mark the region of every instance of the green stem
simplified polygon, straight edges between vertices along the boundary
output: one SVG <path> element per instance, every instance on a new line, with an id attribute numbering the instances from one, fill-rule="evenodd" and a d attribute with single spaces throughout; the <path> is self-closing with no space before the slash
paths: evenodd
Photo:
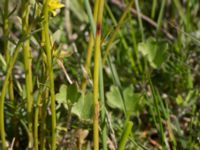
<path id="1" fill-rule="evenodd" d="M 9 22 L 8 18 L 9 10 L 8 11 L 9 4 L 9 0 L 6 0 L 4 6 L 4 18 L 3 25 L 4 41 L 4 51 L 6 63 L 7 65 L 9 62 L 10 56 L 8 47 L 9 29 Z M 12 74 L 9 79 L 9 84 L 8 89 L 9 87 L 8 91 L 9 89 L 9 98 L 13 105 L 14 103 L 14 94 L 13 85 L 13 81 Z M 15 124 L 13 118 L 14 120 L 14 116 L 13 115 L 12 121 L 13 125 Z M 13 128 L 13 131 L 15 131 L 15 125 Z"/>
<path id="2" fill-rule="evenodd" d="M 88 14 L 89 20 L 91 27 L 91 29 L 93 34 L 93 38 L 95 38 L 96 34 L 96 27 L 95 29 L 96 25 L 97 13 L 97 4 L 96 6 L 97 2 L 95 3 L 94 14 L 95 15 L 92 15 L 92 11 L 90 5 L 89 0 L 84 0 L 85 6 Z"/>
<path id="3" fill-rule="evenodd" d="M 155 119 L 155 123 L 158 123 L 159 125 L 159 130 L 160 136 L 162 140 L 163 149 L 166 149 L 165 142 L 164 127 L 163 129 L 162 120 L 161 113 L 159 109 L 159 100 L 157 88 L 156 90 L 152 83 L 151 79 L 149 79 L 151 91 L 152 91 L 153 98 L 154 104 L 155 109 L 157 114 L 156 113 L 157 117 L 158 120 Z"/>
<path id="4" fill-rule="evenodd" d="M 7 69 L 7 71 L 5 79 L 3 83 L 2 92 L 1 90 L 0 106 L 0 129 L 1 137 L 2 145 L 2 149 L 5 150 L 6 148 L 5 130 L 4 121 L 4 105 L 6 92 L 9 82 L 9 78 L 12 72 L 13 67 L 16 60 L 21 46 L 21 42 L 19 42 L 15 49 L 14 53 L 9 62 Z"/>
<path id="5" fill-rule="evenodd" d="M 107 57 L 109 53 L 109 52 L 114 40 L 115 40 L 116 36 L 117 35 L 122 24 L 123 24 L 126 17 L 131 8 L 134 1 L 135 0 L 131 0 L 127 7 L 126 8 L 124 12 L 119 21 L 119 22 L 116 27 L 114 31 L 113 32 L 113 33 L 109 41 L 109 43 L 108 43 L 105 51 L 106 51 L 103 58 L 103 65 L 105 64 Z"/>
<path id="6" fill-rule="evenodd" d="M 89 36 L 90 40 L 88 46 L 87 52 L 86 61 L 84 65 L 84 68 L 86 72 L 86 74 L 84 74 L 82 83 L 81 88 L 83 93 L 85 93 L 86 88 L 87 84 L 87 80 L 88 76 L 90 73 L 90 67 L 92 54 L 92 50 L 94 45 L 94 39 L 92 33 L 90 33 L 90 38 Z"/>
<path id="7" fill-rule="evenodd" d="M 107 133 L 106 118 L 106 109 L 105 105 L 104 92 L 104 85 L 103 72 L 102 61 L 100 56 L 99 63 L 100 61 L 99 74 L 99 91 L 100 95 L 98 96 L 100 96 L 101 106 L 102 110 L 101 108 L 101 122 L 102 134 L 102 138 L 103 150 L 107 150 L 108 149 L 107 146 Z M 101 57 L 101 54 L 100 55 Z"/>
<path id="8" fill-rule="evenodd" d="M 47 115 L 46 111 L 47 105 L 47 101 L 49 97 L 49 92 L 48 87 L 44 93 L 43 92 L 43 97 L 45 97 L 41 100 L 43 100 L 42 104 L 41 119 L 40 132 L 41 130 L 40 134 L 41 132 L 40 137 L 40 150 L 45 150 L 45 146 L 46 138 L 45 140 L 46 125 L 46 115 Z"/>
<path id="9" fill-rule="evenodd" d="M 151 18 L 154 19 L 157 5 L 157 0 L 153 0 L 152 9 L 151 14 Z"/>
<path id="10" fill-rule="evenodd" d="M 42 103 L 42 108 L 40 114 L 41 112 L 41 116 L 40 133 L 40 150 L 45 150 L 46 139 L 45 134 L 46 136 L 46 122 L 47 110 L 46 110 L 49 97 L 49 88 L 45 88 L 44 92 L 42 92 L 42 100 L 41 105 Z M 48 77 L 48 71 L 46 67 L 45 68 L 45 63 L 43 63 L 42 72 L 42 76 L 41 74 L 42 79 L 40 80 L 44 81 L 42 83 L 48 82 L 46 80 Z M 44 50 L 45 46 L 44 48 L 45 42 L 45 34 L 43 29 L 42 32 L 41 46 Z M 44 58 L 43 56 L 43 62 L 46 62 L 46 57 Z M 42 55 L 46 55 L 44 53 L 46 52 L 42 51 Z M 45 86 L 47 86 L 46 83 Z"/>
<path id="11" fill-rule="evenodd" d="M 144 29 L 142 21 L 142 17 L 139 4 L 138 0 L 135 0 L 136 8 L 136 9 L 138 13 L 138 15 L 139 27 L 142 39 L 142 41 L 144 41 L 144 37 L 145 39 L 144 34 Z"/>
<path id="12" fill-rule="evenodd" d="M 9 0 L 5 0 L 4 9 L 3 26 L 4 40 L 4 53 L 6 62 L 8 63 L 9 59 L 8 43 L 9 30 L 7 29 L 9 29 L 8 14 L 8 10 Z"/>
<path id="13" fill-rule="evenodd" d="M 23 45 L 24 65 L 25 75 L 25 85 L 26 89 L 27 103 L 28 123 L 28 130 L 29 130 L 28 134 L 29 140 L 28 147 L 30 150 L 33 146 L 33 141 L 32 124 L 32 109 L 33 99 L 32 94 L 33 90 L 32 83 L 32 73 L 31 62 L 32 60 L 30 50 L 30 41 L 29 39 L 25 41 Z M 23 35 L 29 34 L 30 33 L 29 22 L 29 18 L 30 6 L 29 1 L 24 1 L 23 4 L 24 4 L 22 8 L 23 8 L 22 21 L 22 27 Z"/>
<path id="14" fill-rule="evenodd" d="M 56 149 L 56 117 L 55 100 L 54 82 L 53 66 L 52 65 L 52 55 L 50 42 L 49 33 L 49 23 L 48 16 L 49 10 L 48 6 L 49 0 L 45 0 L 44 2 L 43 15 L 44 15 L 43 28 L 44 33 L 45 45 L 44 44 L 45 48 L 47 57 L 47 67 L 49 76 L 50 88 L 51 102 L 52 120 L 52 137 L 51 149 L 54 150 Z"/>
<path id="15" fill-rule="evenodd" d="M 9 0 L 5 0 L 4 9 L 3 27 L 4 41 L 4 51 L 6 63 L 7 64 L 9 63 L 10 55 L 8 47 L 9 29 L 9 9 L 8 11 L 9 5 Z M 14 92 L 13 83 L 13 79 L 12 74 L 9 79 L 8 92 L 9 90 L 9 98 L 12 104 L 14 105 Z M 11 120 L 13 121 L 11 121 L 13 125 L 12 129 L 14 137 L 16 137 L 16 128 L 15 115 L 13 115 L 13 116 Z M 13 109 L 10 111 L 14 114 L 13 112 L 14 111 Z"/>
<path id="16" fill-rule="evenodd" d="M 128 140 L 129 135 L 131 132 L 131 131 L 133 124 L 130 120 L 126 125 L 124 130 L 120 141 L 118 150 L 124 150 L 125 148 L 126 141 Z"/>
<path id="17" fill-rule="evenodd" d="M 38 126 L 39 114 L 39 110 L 41 102 L 42 97 L 41 96 L 41 92 L 42 88 L 40 88 L 39 93 L 37 99 L 36 107 L 35 107 L 34 122 L 34 146 L 35 150 L 38 150 Z"/>
<path id="18" fill-rule="evenodd" d="M 136 68 L 136 64 L 134 59 L 130 50 L 131 50 L 130 47 L 129 47 L 127 42 L 121 31 L 119 30 L 118 32 L 122 42 L 122 44 L 124 48 L 127 52 L 131 65 L 137 76 L 138 74 L 138 69 Z M 142 70 L 141 67 L 141 66 L 140 62 L 138 58 L 138 52 L 136 42 L 134 39 L 136 38 L 134 37 L 133 36 L 134 49 L 136 56 L 137 61 L 138 59 L 138 66 L 140 71 Z M 110 15 L 111 18 L 115 26 L 119 25 L 118 24 L 111 10 L 107 4 L 105 5 L 109 15 Z M 134 29 L 134 27 L 132 27 L 132 32 L 131 32 L 132 34 L 130 35 L 133 35 Z M 128 8 L 124 9 L 127 10 L 127 9 Z M 125 11 L 124 13 L 126 13 Z M 116 32 L 115 30 L 114 32 Z M 105 57 L 104 59 L 106 59 Z M 108 46 L 107 47 L 108 49 Z"/>
<path id="19" fill-rule="evenodd" d="M 157 33 L 160 31 L 162 24 L 163 15 L 166 2 L 166 0 L 162 0 L 161 9 L 160 10 L 158 19 L 157 24 L 158 24 L 157 29 Z"/>
<path id="20" fill-rule="evenodd" d="M 94 84 L 93 102 L 94 110 L 93 127 L 93 135 L 94 141 L 93 139 L 94 145 L 94 150 L 99 150 L 99 131 L 98 133 L 99 125 L 99 91 L 99 62 L 101 46 L 101 36 L 102 22 L 103 16 L 104 0 L 100 0 L 98 6 L 98 12 L 96 28 L 96 35 L 95 44 L 94 61 Z"/>
<path id="21" fill-rule="evenodd" d="M 189 27 L 187 19 L 187 14 L 186 16 L 183 8 L 181 5 L 180 1 L 178 0 L 173 0 L 174 4 L 175 4 L 176 8 L 177 9 L 180 16 L 185 26 L 187 31 L 189 30 Z"/>
<path id="22" fill-rule="evenodd" d="M 96 35 L 96 27 L 95 29 L 97 18 L 98 8 L 99 0 L 95 1 L 94 15 L 92 17 L 92 13 L 90 5 L 88 0 L 85 0 L 85 4 L 87 12 L 89 17 L 91 28 L 90 37 L 89 46 L 88 48 L 86 61 L 85 68 L 88 74 L 90 72 L 89 70 L 91 58 L 92 53 L 92 49 L 94 45 L 94 39 Z M 104 93 L 103 77 L 102 62 L 101 57 L 100 55 L 99 64 L 100 62 L 99 73 L 99 91 L 100 95 L 99 95 L 103 109 L 101 111 L 101 115 L 102 131 L 102 136 L 103 150 L 107 150 L 107 132 L 105 118 L 105 110 Z M 82 87 L 83 93 L 85 92 L 86 82 L 86 78 Z"/>
<path id="23" fill-rule="evenodd" d="M 92 50 L 94 46 L 94 38 L 96 34 L 96 29 L 92 29 L 90 33 L 90 37 L 87 51 L 86 61 L 84 65 L 85 70 L 87 73 L 88 75 L 90 72 L 90 67 L 92 54 Z M 95 2 L 94 11 L 93 20 L 91 17 L 90 20 L 91 21 L 93 22 L 90 22 L 91 26 L 93 26 L 93 24 L 96 24 L 98 12 L 98 8 L 99 0 L 96 0 Z M 84 78 L 82 82 L 81 88 L 83 93 L 85 93 L 86 85 L 87 87 L 87 75 L 84 75 Z M 90 11 L 87 12 L 90 13 Z M 90 17 L 92 16 L 90 15 L 89 15 Z M 87 1 L 89 0 L 84 0 Z M 87 3 L 86 1 L 85 3 Z M 86 6 L 88 7 L 90 6 Z M 86 8 L 88 9 L 90 8 Z"/>

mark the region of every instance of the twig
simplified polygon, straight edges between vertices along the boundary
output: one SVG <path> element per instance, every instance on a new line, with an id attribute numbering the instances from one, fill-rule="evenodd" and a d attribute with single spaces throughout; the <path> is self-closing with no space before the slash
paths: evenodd
<path id="1" fill-rule="evenodd" d="M 15 136 L 13 139 L 10 147 L 9 150 L 14 150 L 15 138 Z"/>
<path id="2" fill-rule="evenodd" d="M 57 63 L 62 69 L 66 77 L 66 78 L 70 84 L 73 84 L 73 82 L 70 78 L 67 72 L 67 71 L 64 66 L 63 62 L 61 60 L 57 59 Z"/>

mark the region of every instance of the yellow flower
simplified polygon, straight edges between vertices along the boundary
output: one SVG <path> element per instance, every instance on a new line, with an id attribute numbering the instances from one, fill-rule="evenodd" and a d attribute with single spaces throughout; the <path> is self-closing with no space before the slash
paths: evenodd
<path id="1" fill-rule="evenodd" d="M 49 10 L 51 13 L 52 11 L 53 16 L 56 16 L 57 12 L 56 14 L 56 9 L 60 9 L 60 8 L 64 7 L 64 4 L 62 4 L 58 1 L 60 0 L 50 0 L 48 4 Z"/>

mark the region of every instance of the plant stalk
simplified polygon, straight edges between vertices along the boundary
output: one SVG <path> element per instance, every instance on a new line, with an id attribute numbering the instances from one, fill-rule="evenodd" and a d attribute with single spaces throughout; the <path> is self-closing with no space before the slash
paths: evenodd
<path id="1" fill-rule="evenodd" d="M 163 0 L 161 6 L 160 13 L 159 11 L 159 16 L 157 22 L 158 26 L 157 27 L 157 33 L 160 31 L 162 24 L 163 19 L 162 21 L 163 17 L 164 11 L 165 10 L 166 0 Z"/>
<path id="2" fill-rule="evenodd" d="M 151 12 L 151 18 L 154 19 L 155 17 L 156 10 L 157 6 L 157 0 L 153 0 L 153 2 Z"/>
<path id="3" fill-rule="evenodd" d="M 38 124 L 39 120 L 38 122 L 39 118 L 39 110 L 42 97 L 41 98 L 42 91 L 41 93 L 42 89 L 41 87 L 39 90 L 39 92 L 37 97 L 37 101 L 35 109 L 34 118 L 34 146 L 35 150 L 38 150 Z"/>
<path id="4" fill-rule="evenodd" d="M 114 30 L 112 35 L 109 41 L 109 43 L 108 43 L 105 51 L 106 51 L 103 58 L 103 65 L 105 64 L 107 57 L 109 53 L 109 52 L 114 40 L 115 40 L 116 36 L 119 32 L 119 30 L 121 26 L 124 22 L 125 19 L 133 4 L 134 0 L 131 0 L 127 7 L 126 8 L 124 12 L 119 21 L 119 22 L 116 27 L 115 30 Z"/>
<path id="5" fill-rule="evenodd" d="M 99 62 L 101 46 L 101 36 L 102 24 L 103 14 L 104 4 L 104 0 L 100 0 L 98 6 L 98 12 L 96 28 L 96 36 L 95 43 L 94 60 L 94 83 L 93 103 L 94 109 L 93 126 L 93 134 L 94 150 L 99 150 L 99 130 L 98 132 L 99 126 L 99 91 Z"/>
<path id="6" fill-rule="evenodd" d="M 28 136 L 29 140 L 28 147 L 30 150 L 33 146 L 33 142 L 32 119 L 32 109 L 33 99 L 32 95 L 33 91 L 32 82 L 32 74 L 31 61 L 32 61 L 30 49 L 30 40 L 28 39 L 24 42 L 23 47 L 24 62 L 25 78 L 26 95 L 27 97 L 27 104 L 28 122 Z M 30 32 L 29 22 L 29 18 L 30 6 L 29 1 L 23 1 L 23 7 L 22 7 L 24 11 L 23 10 L 22 19 L 22 29 L 23 35 L 29 34 Z"/>
<path id="7" fill-rule="evenodd" d="M 42 98 L 42 106 L 41 115 L 41 119 L 40 132 L 41 130 L 40 135 L 40 150 L 45 150 L 45 144 L 46 140 L 45 136 L 46 132 L 45 134 L 46 130 L 46 118 L 47 114 L 46 110 L 47 106 L 47 101 L 49 97 L 49 92 L 48 87 L 43 94 L 42 96 L 45 98 Z"/>
<path id="8" fill-rule="evenodd" d="M 84 65 L 85 70 L 87 74 L 90 74 L 90 66 L 91 62 L 92 52 L 94 45 L 94 38 L 96 35 L 96 28 L 95 31 L 91 30 L 90 34 L 88 47 L 87 52 L 86 61 Z M 94 22 L 93 24 L 92 22 L 90 23 L 92 27 L 94 23 L 96 24 L 98 12 L 98 8 L 99 0 L 96 0 L 95 2 L 94 11 L 93 20 L 92 18 L 89 20 Z M 87 76 L 85 73 L 84 78 L 82 82 L 81 88 L 83 93 L 85 93 L 86 88 L 87 84 Z M 89 0 L 84 0 L 87 1 Z M 89 10 L 88 13 L 90 12 Z M 88 7 L 87 9 L 89 9 Z M 90 14 L 89 16 L 91 16 Z"/>
<path id="9" fill-rule="evenodd" d="M 3 83 L 2 92 L 1 90 L 0 105 L 0 131 L 1 135 L 2 149 L 5 150 L 7 149 L 6 142 L 4 120 L 4 105 L 6 93 L 9 82 L 10 75 L 11 75 L 14 64 L 16 60 L 21 46 L 21 42 L 19 42 L 16 47 L 14 53 L 9 62 L 7 69 L 7 71 L 5 79 Z"/>
<path id="10" fill-rule="evenodd" d="M 9 0 L 5 0 L 4 9 L 4 18 L 3 25 L 4 41 L 4 50 L 5 58 L 7 65 L 9 62 L 10 56 L 8 48 L 8 44 L 9 32 L 9 22 L 8 18 L 9 12 L 8 8 L 9 6 Z M 13 84 L 13 80 L 12 76 L 10 76 L 9 83 L 9 98 L 12 102 L 14 99 L 14 95 Z"/>
<path id="11" fill-rule="evenodd" d="M 6 64 L 10 63 L 9 62 L 10 57 L 8 40 L 9 36 L 9 0 L 5 0 L 4 3 L 4 9 L 3 26 L 4 42 L 4 51 Z M 9 90 L 9 98 L 13 106 L 14 104 L 14 95 L 13 80 L 12 73 L 9 79 L 8 92 Z M 11 120 L 12 120 L 13 128 L 12 126 L 13 135 L 16 136 L 16 127 L 15 116 L 13 116 Z M 13 113 L 13 109 L 11 109 L 12 114 Z"/>
<path id="12" fill-rule="evenodd" d="M 55 100 L 54 82 L 53 66 L 52 63 L 52 56 L 50 40 L 49 35 L 49 21 L 48 19 L 49 15 L 49 10 L 48 6 L 49 0 L 45 0 L 44 2 L 43 15 L 44 17 L 43 26 L 42 28 L 44 32 L 45 45 L 44 46 L 46 51 L 47 59 L 47 71 L 49 75 L 49 82 L 51 99 L 51 103 L 52 119 L 52 126 L 51 149 L 54 150 L 56 149 L 56 117 Z"/>
<path id="13" fill-rule="evenodd" d="M 118 150 L 124 150 L 125 149 L 125 145 L 130 133 L 131 133 L 131 131 L 133 124 L 130 120 L 128 123 L 127 121 L 127 125 L 126 125 L 123 133 L 121 138 Z"/>
<path id="14" fill-rule="evenodd" d="M 142 17 L 140 9 L 139 2 L 138 0 L 135 0 L 136 9 L 138 14 L 138 17 L 139 27 L 141 35 L 142 40 L 143 42 L 145 38 L 144 33 L 144 29 L 142 21 Z"/>
<path id="15" fill-rule="evenodd" d="M 99 95 L 101 103 L 101 120 L 102 136 L 102 144 L 103 150 L 107 150 L 108 149 L 107 146 L 107 133 L 106 118 L 106 109 L 105 105 L 104 90 L 104 84 L 103 71 L 101 55 L 100 53 L 100 57 L 99 62 L 100 62 L 99 73 L 99 93 L 100 93 Z"/>

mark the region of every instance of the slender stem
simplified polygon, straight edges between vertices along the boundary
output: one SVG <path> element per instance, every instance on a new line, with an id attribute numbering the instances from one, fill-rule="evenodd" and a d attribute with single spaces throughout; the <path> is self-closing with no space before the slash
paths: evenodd
<path id="1" fill-rule="evenodd" d="M 125 149 L 125 145 L 130 133 L 131 133 L 131 131 L 133 124 L 130 120 L 125 127 L 124 131 L 121 138 L 118 150 L 124 150 Z"/>
<path id="2" fill-rule="evenodd" d="M 45 98 L 43 98 L 41 97 L 45 94 L 47 94 L 44 92 L 48 91 L 46 88 L 46 84 L 44 83 L 43 82 L 44 86 L 45 87 L 41 87 L 40 86 L 39 91 L 37 98 L 37 101 L 35 109 L 34 120 L 34 146 L 35 150 L 38 150 L 39 148 L 38 138 L 38 134 L 39 118 L 39 111 L 42 105 L 42 112 L 41 114 L 42 116 L 40 128 L 40 149 L 43 150 L 45 149 L 45 142 L 44 137 L 45 127 L 46 109 L 46 102 L 45 97 L 46 98 L 44 95 Z M 43 103 L 42 101 L 44 99 Z M 48 94 L 48 92 L 47 93 Z"/>
<path id="3" fill-rule="evenodd" d="M 95 6 L 94 10 L 95 8 L 94 15 L 92 15 L 92 10 L 91 9 L 89 0 L 84 0 L 84 2 L 88 15 L 91 28 L 91 30 L 93 34 L 94 38 L 96 34 L 96 27 L 95 23 L 96 25 L 97 11 L 97 5 L 95 5 Z M 95 17 L 95 22 L 94 20 Z"/>
<path id="4" fill-rule="evenodd" d="M 140 77 L 139 72 L 142 72 L 143 69 L 141 63 L 141 59 L 139 57 L 138 47 L 136 33 L 133 22 L 131 22 L 131 28 L 132 26 L 131 31 L 131 36 L 133 40 L 133 44 L 135 56 L 136 60 L 135 61 L 137 65 L 136 66 L 136 70 L 138 70 L 136 73 L 136 75 L 139 75 Z M 132 58 L 133 60 L 135 59 L 133 58 Z"/>
<path id="5" fill-rule="evenodd" d="M 9 30 L 9 21 L 8 17 L 9 11 L 8 9 L 9 5 L 9 0 L 6 0 L 4 6 L 4 16 L 3 25 L 4 41 L 4 51 L 6 63 L 7 65 L 9 62 L 10 56 L 8 46 Z M 14 94 L 13 83 L 13 79 L 12 74 L 9 79 L 9 84 L 8 88 L 9 94 L 9 98 L 13 105 L 14 103 Z M 12 120 L 13 128 L 12 128 L 14 135 L 15 133 L 15 127 L 16 129 L 14 118 L 16 117 L 14 116 L 13 115 Z M 11 111 L 13 111 L 12 109 Z"/>
<path id="6" fill-rule="evenodd" d="M 28 134 L 29 140 L 28 147 L 30 150 L 33 146 L 33 141 L 32 124 L 32 109 L 33 99 L 32 94 L 33 90 L 32 83 L 32 76 L 31 59 L 32 61 L 30 50 L 30 41 L 29 39 L 25 41 L 23 45 L 24 65 L 25 75 L 25 85 L 26 89 L 27 103 L 28 121 L 28 130 L 29 130 Z M 29 1 L 24 1 L 23 4 L 24 4 L 22 8 L 24 9 L 22 16 L 22 27 L 23 35 L 30 33 L 29 22 L 29 14 L 30 8 Z"/>
<path id="7" fill-rule="evenodd" d="M 100 55 L 99 63 L 100 61 L 99 74 L 99 93 L 100 93 L 99 95 L 101 103 L 101 120 L 102 136 L 102 144 L 103 150 L 107 150 L 108 149 L 107 146 L 107 133 L 106 118 L 106 109 L 105 105 L 104 92 L 104 84 L 103 73 L 102 60 Z"/>
<path id="8" fill-rule="evenodd" d="M 92 54 L 92 50 L 94 46 L 94 38 L 95 36 L 93 35 L 97 34 L 95 32 L 97 31 L 90 30 L 94 32 L 90 32 L 90 36 L 87 52 L 86 61 L 84 65 L 85 70 L 87 73 L 88 75 L 90 72 L 90 67 Z M 93 19 L 95 24 L 96 24 L 98 12 L 98 8 L 99 0 L 97 0 L 95 1 L 94 12 Z M 86 88 L 87 82 L 87 75 L 84 75 L 84 78 L 82 82 L 82 92 L 84 93 Z M 91 27 L 93 23 L 91 21 Z M 89 19 L 92 20 L 92 19 L 93 18 Z M 84 0 L 86 1 L 88 0 Z"/>
<path id="9" fill-rule="evenodd" d="M 9 0 L 6 0 L 4 5 L 4 9 L 3 26 L 4 42 L 4 51 L 6 63 L 7 65 L 9 62 L 10 56 L 8 44 L 9 32 L 9 15 L 8 17 L 9 13 Z M 8 92 L 9 90 L 9 98 L 12 104 L 14 105 L 14 92 L 13 83 L 13 79 L 12 74 L 9 79 Z M 11 121 L 13 125 L 12 129 L 14 137 L 15 135 L 16 137 L 16 128 L 15 115 L 13 115 L 12 119 L 11 120 L 13 121 Z M 11 112 L 14 114 L 12 109 Z"/>
<path id="10" fill-rule="evenodd" d="M 1 137 L 2 145 L 2 149 L 5 150 L 6 148 L 5 130 L 4 121 L 4 105 L 6 92 L 9 82 L 9 78 L 12 72 L 13 67 L 18 55 L 21 45 L 21 43 L 18 43 L 18 44 L 15 49 L 14 53 L 9 62 L 7 69 L 7 71 L 5 79 L 3 83 L 2 92 L 1 90 L 0 105 L 0 129 Z"/>
<path id="11" fill-rule="evenodd" d="M 94 38 L 96 35 L 96 30 L 95 25 L 96 27 L 97 18 L 98 8 L 99 0 L 96 0 L 95 3 L 94 11 L 94 15 L 92 16 L 91 8 L 88 0 L 85 0 L 85 4 L 86 8 L 90 21 L 91 28 L 90 37 L 89 45 L 87 53 L 86 62 L 84 66 L 88 74 L 90 72 L 90 68 L 89 70 L 91 59 L 92 51 L 94 44 Z M 107 150 L 107 132 L 105 118 L 105 109 L 104 94 L 103 77 L 102 62 L 101 57 L 100 55 L 99 64 L 100 62 L 99 73 L 99 88 L 100 98 L 103 109 L 101 111 L 101 115 L 102 131 L 102 136 L 103 150 Z M 86 83 L 87 85 L 86 75 L 85 77 L 82 84 L 82 89 L 83 93 L 85 93 Z"/>
<path id="12" fill-rule="evenodd" d="M 137 61 L 136 59 L 135 61 L 133 56 L 132 56 L 130 47 L 129 47 L 127 42 L 122 33 L 119 29 L 119 31 L 116 31 L 117 28 L 114 29 L 116 30 L 112 32 L 115 33 L 117 33 L 118 32 L 122 42 L 123 47 L 124 47 L 127 52 L 131 65 L 137 76 L 138 74 L 138 70 L 142 71 L 140 70 L 142 70 L 140 61 L 138 57 L 138 53 L 137 46 L 135 39 L 135 37 L 134 28 L 132 24 L 132 30 L 131 34 L 133 37 L 134 49 Z M 120 26 L 119 25 L 116 20 L 111 10 L 107 4 L 104 6 L 106 6 L 108 13 L 110 16 L 112 20 L 114 25 L 116 26 Z M 106 49 L 107 54 L 105 54 L 104 57 L 104 63 L 105 63 L 107 55 L 109 54 L 110 48 L 110 43 L 112 44 L 113 41 L 109 41 L 109 42 Z M 128 6 L 124 9 L 127 11 L 125 11 L 120 19 L 121 20 L 125 14 L 126 13 L 127 13 L 129 9 L 130 11 L 131 1 Z M 136 67 L 136 63 L 134 62 L 138 62 L 138 69 Z M 113 34 L 111 36 L 111 40 L 113 36 L 116 36 Z M 123 22 L 125 21 L 121 21 Z M 122 24 L 124 23 L 120 23 Z"/>
<path id="13" fill-rule="evenodd" d="M 135 16 L 139 17 L 140 15 L 140 18 L 149 24 L 156 28 L 157 28 L 157 23 L 147 16 L 140 12 L 137 11 L 139 10 L 132 8 L 131 11 L 132 15 Z M 168 31 L 163 28 L 161 28 L 161 31 L 171 40 L 175 39 L 174 38 L 174 36 L 168 32 Z M 122 3 L 115 0 L 111 0 L 111 2 L 119 7 L 119 8 L 124 9 L 125 9 L 125 4 Z M 140 29 L 142 32 L 143 30 L 141 30 L 141 27 L 140 28 Z"/>
<path id="14" fill-rule="evenodd" d="M 150 86 L 153 96 L 154 105 L 158 121 L 157 119 L 156 122 L 157 123 L 159 124 L 159 130 L 158 128 L 160 135 L 160 136 L 162 140 L 163 149 L 166 149 L 165 144 L 165 139 L 164 128 L 162 124 L 162 120 L 161 113 L 159 109 L 159 98 L 157 89 L 154 88 L 156 87 L 154 87 L 152 82 L 150 78 L 149 82 L 150 80 Z"/>
<path id="15" fill-rule="evenodd" d="M 40 137 L 40 150 L 45 150 L 45 146 L 46 138 L 45 140 L 46 125 L 46 115 L 47 115 L 46 111 L 47 105 L 47 101 L 49 97 L 49 92 L 48 87 L 44 93 L 43 92 L 43 97 L 45 97 L 41 100 L 43 101 L 42 104 L 41 119 L 40 132 L 41 130 L 40 134 L 41 132 Z"/>
<path id="16" fill-rule="evenodd" d="M 50 42 L 49 33 L 49 25 L 48 14 L 49 10 L 48 6 L 49 0 L 45 0 L 44 3 L 43 13 L 44 17 L 43 26 L 44 35 L 45 43 L 45 47 L 47 58 L 47 67 L 49 76 L 50 88 L 51 102 L 52 120 L 52 138 L 51 149 L 54 150 L 56 149 L 56 117 L 55 100 L 54 82 L 53 66 L 52 65 L 52 55 Z"/>
<path id="17" fill-rule="evenodd" d="M 109 42 L 106 48 L 106 51 L 103 58 L 103 64 L 105 64 L 107 57 L 109 53 L 111 47 L 115 38 L 116 38 L 116 36 L 119 32 L 119 30 L 122 24 L 123 24 L 126 17 L 131 8 L 134 1 L 135 0 L 131 0 L 127 7 L 126 8 L 124 12 L 119 21 L 119 22 L 116 27 L 115 30 L 114 30 L 110 40 L 109 41 Z"/>
<path id="18" fill-rule="evenodd" d="M 154 19 L 157 5 L 157 0 L 153 0 L 152 9 L 151 14 L 151 18 Z"/>
<path id="19" fill-rule="evenodd" d="M 142 17 L 139 4 L 138 0 L 135 0 L 136 8 L 136 9 L 138 13 L 138 18 L 140 31 L 142 39 L 142 41 L 144 41 L 144 37 L 145 39 L 144 34 L 144 30 L 142 21 Z"/>
<path id="20" fill-rule="evenodd" d="M 65 22 L 65 28 L 66 28 L 69 40 L 71 40 L 72 36 L 72 28 L 70 14 L 70 0 L 65 0 L 65 7 L 66 5 L 65 10 L 65 20 L 66 24 Z"/>
<path id="21" fill-rule="evenodd" d="M 4 49 L 5 59 L 7 63 L 9 61 L 9 57 L 8 44 L 8 39 L 7 39 L 9 35 L 9 30 L 7 29 L 9 29 L 8 14 L 8 10 L 9 0 L 5 0 L 4 9 L 4 15 L 3 26 L 4 40 Z"/>
<path id="22" fill-rule="evenodd" d="M 83 93 L 85 93 L 86 88 L 87 84 L 87 80 L 88 76 L 90 73 L 90 67 L 92 54 L 92 50 L 94 45 L 94 39 L 92 33 L 90 33 L 90 40 L 88 46 L 87 52 L 86 61 L 84 65 L 84 70 L 85 68 L 86 73 L 84 73 L 83 79 L 81 87 Z"/>
<path id="23" fill-rule="evenodd" d="M 192 12 L 190 5 L 191 2 L 189 1 L 187 1 L 186 13 L 187 27 L 188 31 L 187 29 L 188 32 L 191 31 L 192 27 L 191 21 L 192 15 L 191 10 Z"/>
<path id="24" fill-rule="evenodd" d="M 41 96 L 41 90 L 43 89 L 40 88 L 37 99 L 36 107 L 35 107 L 34 122 L 34 146 L 35 150 L 38 150 L 38 125 L 39 113 L 39 109 L 42 97 Z"/>
<path id="25" fill-rule="evenodd" d="M 38 98 L 37 102 L 38 100 L 37 105 L 35 109 L 35 113 L 34 117 L 35 115 L 34 120 L 34 146 L 35 150 L 38 150 L 38 119 L 39 109 L 39 105 L 38 104 L 41 98 L 42 97 L 38 97 Z"/>
<path id="26" fill-rule="evenodd" d="M 9 30 L 9 23 L 8 16 L 9 12 L 8 8 L 9 4 L 9 0 L 5 0 L 4 9 L 4 18 L 3 25 L 4 41 L 4 51 L 6 63 L 8 64 L 10 58 L 9 49 L 8 51 L 8 46 Z M 9 87 L 8 85 L 9 89 L 9 97 L 12 102 L 13 102 L 14 98 L 14 92 L 13 87 L 12 76 L 10 76 Z"/>
<path id="27" fill-rule="evenodd" d="M 159 16 L 157 22 L 158 26 L 157 27 L 157 32 L 159 32 L 161 28 L 162 24 L 163 15 L 165 7 L 166 1 L 167 0 L 162 0 L 161 8 L 160 9 Z"/>
<path id="28" fill-rule="evenodd" d="M 46 132 L 46 118 L 47 112 L 46 114 L 47 109 L 46 111 L 47 106 L 47 102 L 49 98 L 49 88 L 46 88 L 44 92 L 42 94 L 42 100 L 41 105 L 42 103 L 42 108 L 40 114 L 41 112 L 41 117 L 40 132 L 40 150 L 44 150 L 45 148 L 45 144 L 46 140 L 45 136 Z M 41 79 L 45 82 L 48 77 L 48 71 L 44 64 L 46 63 L 43 63 L 42 72 L 42 78 L 44 79 Z M 45 45 L 45 34 L 43 29 L 42 32 L 42 36 L 41 43 L 41 47 L 46 48 L 44 47 Z M 42 59 L 44 59 L 43 62 L 46 62 L 45 58 Z M 41 52 L 44 53 L 44 51 Z"/>
<path id="29" fill-rule="evenodd" d="M 188 27 L 187 17 L 184 12 L 184 10 L 182 6 L 181 5 L 180 1 L 178 0 L 173 0 L 173 1 L 175 5 L 182 20 L 185 25 L 187 32 L 189 28 L 188 29 L 189 25 Z"/>
<path id="30" fill-rule="evenodd" d="M 102 22 L 103 16 L 104 0 L 100 0 L 98 6 L 98 12 L 96 28 L 96 35 L 95 44 L 94 61 L 94 85 L 93 101 L 94 111 L 93 126 L 94 150 L 99 150 L 99 131 L 98 133 L 99 125 L 99 100 L 98 102 L 99 96 L 99 62 L 101 46 L 101 38 Z"/>

